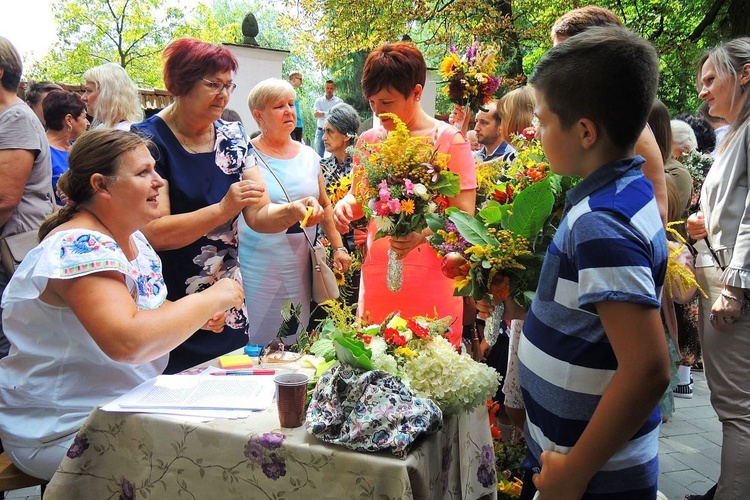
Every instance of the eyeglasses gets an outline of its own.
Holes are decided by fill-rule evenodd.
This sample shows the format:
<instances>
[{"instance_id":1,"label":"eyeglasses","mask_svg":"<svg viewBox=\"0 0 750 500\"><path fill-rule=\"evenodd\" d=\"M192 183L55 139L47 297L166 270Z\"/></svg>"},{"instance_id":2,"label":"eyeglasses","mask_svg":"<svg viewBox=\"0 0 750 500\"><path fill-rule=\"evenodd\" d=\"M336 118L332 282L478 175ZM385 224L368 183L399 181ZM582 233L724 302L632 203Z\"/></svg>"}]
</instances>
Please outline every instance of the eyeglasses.
<instances>
[{"instance_id":1,"label":"eyeglasses","mask_svg":"<svg viewBox=\"0 0 750 500\"><path fill-rule=\"evenodd\" d=\"M290 363L299 360L301 356L299 353L290 352L285 350L286 346L278 339L274 339L264 348L259 358L260 364L273 363Z\"/></svg>"},{"instance_id":2,"label":"eyeglasses","mask_svg":"<svg viewBox=\"0 0 750 500\"><path fill-rule=\"evenodd\" d=\"M236 88L236 84L232 82L228 83L224 83L219 81L213 81L202 78L201 79L206 85L209 89L213 90L215 94L220 94L224 90L226 90L228 95L231 95Z\"/></svg>"}]
</instances>

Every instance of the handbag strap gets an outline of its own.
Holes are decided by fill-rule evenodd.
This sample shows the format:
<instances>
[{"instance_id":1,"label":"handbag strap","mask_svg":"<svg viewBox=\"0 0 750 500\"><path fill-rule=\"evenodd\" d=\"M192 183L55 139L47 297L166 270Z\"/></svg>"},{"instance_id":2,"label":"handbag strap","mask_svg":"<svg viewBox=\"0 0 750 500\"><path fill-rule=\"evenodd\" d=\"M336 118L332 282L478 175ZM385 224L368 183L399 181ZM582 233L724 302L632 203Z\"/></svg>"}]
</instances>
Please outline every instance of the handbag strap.
<instances>
[{"instance_id":1,"label":"handbag strap","mask_svg":"<svg viewBox=\"0 0 750 500\"><path fill-rule=\"evenodd\" d=\"M274 178L281 188L283 192L289 203L293 203L290 196L284 185L276 173L266 161L263 157L265 155L256 147L254 147L255 154L256 157L271 174ZM314 249L314 244L307 234L304 228L301 228L304 235L311 249Z\"/></svg>"}]
</instances>

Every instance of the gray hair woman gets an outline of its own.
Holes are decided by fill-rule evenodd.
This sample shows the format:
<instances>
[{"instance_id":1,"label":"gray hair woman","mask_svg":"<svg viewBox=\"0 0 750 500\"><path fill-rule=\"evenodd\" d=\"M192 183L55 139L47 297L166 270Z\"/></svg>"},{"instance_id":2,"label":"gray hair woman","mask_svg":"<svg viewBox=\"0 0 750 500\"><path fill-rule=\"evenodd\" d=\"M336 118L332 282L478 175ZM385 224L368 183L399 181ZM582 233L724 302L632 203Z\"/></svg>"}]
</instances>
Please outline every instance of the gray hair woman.
<instances>
[{"instance_id":1,"label":"gray hair woman","mask_svg":"<svg viewBox=\"0 0 750 500\"><path fill-rule=\"evenodd\" d=\"M260 135L251 141L270 200L275 203L284 203L309 197L316 198L325 213L320 223L334 250L334 264L343 271L347 269L351 260L333 223L331 207L320 166L320 158L313 149L292 139L291 134L296 127L295 90L288 81L272 78L259 82L248 95L248 106L261 131ZM280 312L284 302L289 300L301 306L301 327L305 328L309 319L312 289L310 253L307 238L315 242L317 225L309 224L305 227L297 224L282 232L262 233L254 230L241 222L239 228L240 239L239 258L248 311L249 335L251 343L265 345L275 338L282 321Z\"/></svg>"},{"instance_id":2,"label":"gray hair woman","mask_svg":"<svg viewBox=\"0 0 750 500\"><path fill-rule=\"evenodd\" d=\"M46 216L52 212L54 203L49 145L42 125L32 110L17 94L22 73L21 57L9 40L0 36L0 138L0 221L0 238L31 231L36 231ZM0 325L0 359L8 354L9 344ZM10 278L0 265L0 294L1 296Z\"/></svg>"},{"instance_id":3,"label":"gray hair woman","mask_svg":"<svg viewBox=\"0 0 750 500\"><path fill-rule=\"evenodd\" d=\"M323 141L325 149L332 155L321 160L321 166L327 187L341 178L351 173L351 156L347 149L354 144L360 127L359 115L353 107L348 104L340 103L331 109L324 125Z\"/></svg>"},{"instance_id":4,"label":"gray hair woman","mask_svg":"<svg viewBox=\"0 0 750 500\"><path fill-rule=\"evenodd\" d=\"M678 159L684 154L697 149L698 145L697 139L694 131L690 125L684 121L680 120L671 120L670 123L672 134L672 151L671 156L676 159Z\"/></svg>"}]
</instances>

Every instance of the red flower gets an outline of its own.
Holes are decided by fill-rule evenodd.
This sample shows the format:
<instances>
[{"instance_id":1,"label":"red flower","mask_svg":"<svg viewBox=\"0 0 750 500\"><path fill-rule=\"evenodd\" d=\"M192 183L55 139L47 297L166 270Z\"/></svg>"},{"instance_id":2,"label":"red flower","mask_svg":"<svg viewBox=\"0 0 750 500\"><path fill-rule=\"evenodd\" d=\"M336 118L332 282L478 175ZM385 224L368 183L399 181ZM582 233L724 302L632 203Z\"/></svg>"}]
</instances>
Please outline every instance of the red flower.
<instances>
[{"instance_id":1,"label":"red flower","mask_svg":"<svg viewBox=\"0 0 750 500\"><path fill-rule=\"evenodd\" d=\"M525 139L530 140L534 139L536 136L536 131L535 127L531 126L533 127L528 127L523 130L522 134Z\"/></svg>"},{"instance_id":2,"label":"red flower","mask_svg":"<svg viewBox=\"0 0 750 500\"><path fill-rule=\"evenodd\" d=\"M390 343L396 346L402 346L406 345L406 341L405 336L401 335L399 331L393 328L386 328L384 332L384 338L387 343Z\"/></svg>"},{"instance_id":3,"label":"red flower","mask_svg":"<svg viewBox=\"0 0 750 500\"><path fill-rule=\"evenodd\" d=\"M490 294L498 301L504 300L510 296L510 281L508 277L501 274L497 274L493 279L490 285L489 290Z\"/></svg>"},{"instance_id":4,"label":"red flower","mask_svg":"<svg viewBox=\"0 0 750 500\"><path fill-rule=\"evenodd\" d=\"M505 184L505 192L500 189L496 189L492 194L493 199L499 203L504 204L511 203L513 195L513 190L510 184Z\"/></svg>"},{"instance_id":5,"label":"red flower","mask_svg":"<svg viewBox=\"0 0 750 500\"><path fill-rule=\"evenodd\" d=\"M363 340L365 344L370 344L372 340L372 336L370 335L362 335L362 340Z\"/></svg>"},{"instance_id":6,"label":"red flower","mask_svg":"<svg viewBox=\"0 0 750 500\"><path fill-rule=\"evenodd\" d=\"M418 338L423 339L427 338L429 335L429 330L426 328L420 325L413 320L408 318L407 322L407 326Z\"/></svg>"},{"instance_id":7,"label":"red flower","mask_svg":"<svg viewBox=\"0 0 750 500\"><path fill-rule=\"evenodd\" d=\"M460 345L462 338L462 333L461 329L455 328L457 329L449 328L448 332L446 332L445 337L454 347L454 348L458 349Z\"/></svg>"},{"instance_id":8,"label":"red flower","mask_svg":"<svg viewBox=\"0 0 750 500\"><path fill-rule=\"evenodd\" d=\"M443 211L448 207L448 201L446 197L441 195L434 198L434 201L437 205L440 210Z\"/></svg>"}]
</instances>

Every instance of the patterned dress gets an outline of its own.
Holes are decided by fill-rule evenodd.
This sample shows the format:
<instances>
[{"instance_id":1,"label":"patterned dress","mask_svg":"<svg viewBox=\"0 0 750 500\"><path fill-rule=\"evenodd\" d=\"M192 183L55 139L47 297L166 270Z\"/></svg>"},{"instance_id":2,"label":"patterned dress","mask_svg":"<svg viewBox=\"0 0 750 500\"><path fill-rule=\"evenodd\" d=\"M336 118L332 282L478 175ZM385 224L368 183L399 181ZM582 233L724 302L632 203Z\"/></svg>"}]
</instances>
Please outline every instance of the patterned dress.
<instances>
[{"instance_id":1,"label":"patterned dress","mask_svg":"<svg viewBox=\"0 0 750 500\"><path fill-rule=\"evenodd\" d=\"M172 214L190 213L221 201L232 184L241 180L243 168L253 165L254 158L243 126L238 122L215 121L216 143L214 152L192 154L183 147L163 120L155 115L133 126L133 130L145 134L156 145L152 153L156 161L156 171L169 183L169 194ZM237 216L229 221L217 221L217 228L190 244L178 249L159 252L164 268L164 277L169 291L168 300L176 300L190 294L202 291L225 276L242 282L238 260ZM247 314L244 308L228 310L224 331L219 335L201 329L172 352L166 373L175 373L246 345L247 341Z\"/></svg>"}]
</instances>

